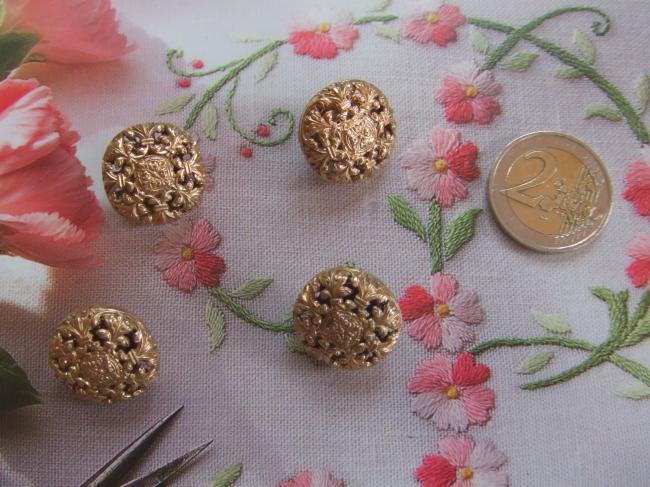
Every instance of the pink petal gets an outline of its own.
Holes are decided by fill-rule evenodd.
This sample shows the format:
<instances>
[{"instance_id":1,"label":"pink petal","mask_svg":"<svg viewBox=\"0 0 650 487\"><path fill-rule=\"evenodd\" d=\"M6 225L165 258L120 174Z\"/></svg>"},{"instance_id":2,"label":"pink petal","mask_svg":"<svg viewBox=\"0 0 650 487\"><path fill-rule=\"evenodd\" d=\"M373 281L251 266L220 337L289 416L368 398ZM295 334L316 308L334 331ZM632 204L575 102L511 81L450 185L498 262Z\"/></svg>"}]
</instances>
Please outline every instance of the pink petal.
<instances>
[{"instance_id":1,"label":"pink petal","mask_svg":"<svg viewBox=\"0 0 650 487\"><path fill-rule=\"evenodd\" d=\"M497 102L491 97L480 94L475 98L474 98L472 103L474 114L474 119L480 124L488 124L492 122L495 116L501 113L501 108L498 102Z\"/></svg>"},{"instance_id":2,"label":"pink petal","mask_svg":"<svg viewBox=\"0 0 650 487\"><path fill-rule=\"evenodd\" d=\"M194 261L180 261L168 269L163 274L163 278L171 287L175 287L184 292L191 292L195 289L197 282L196 273L194 267Z\"/></svg>"},{"instance_id":3,"label":"pink petal","mask_svg":"<svg viewBox=\"0 0 650 487\"><path fill-rule=\"evenodd\" d=\"M411 411L423 419L430 419L436 415L441 410L446 411L452 400L447 397L446 392L424 392L412 398ZM441 414L445 416L446 412ZM442 422L446 421L444 418Z\"/></svg>"},{"instance_id":4,"label":"pink petal","mask_svg":"<svg viewBox=\"0 0 650 487\"><path fill-rule=\"evenodd\" d=\"M464 322L472 324L477 324L483 322L485 318L485 315L483 310L479 303L479 298L476 292L460 292L449 301L450 308L453 315Z\"/></svg>"},{"instance_id":5,"label":"pink petal","mask_svg":"<svg viewBox=\"0 0 650 487\"><path fill-rule=\"evenodd\" d=\"M301 55L308 55L313 58L317 59L326 58L334 58L337 53L337 46L328 34L311 31L293 31L290 36L288 42L294 46L294 53Z\"/></svg>"},{"instance_id":6,"label":"pink petal","mask_svg":"<svg viewBox=\"0 0 650 487\"><path fill-rule=\"evenodd\" d=\"M469 437L464 436L454 437L449 436L439 441L438 448L441 455L457 468L461 468L470 464L469 462L475 447L474 441Z\"/></svg>"},{"instance_id":7,"label":"pink petal","mask_svg":"<svg viewBox=\"0 0 650 487\"><path fill-rule=\"evenodd\" d=\"M206 287L219 287L221 277L226 269L224 260L219 256L214 254L202 252L196 252L194 256L195 264L195 269L198 280Z\"/></svg>"},{"instance_id":8,"label":"pink petal","mask_svg":"<svg viewBox=\"0 0 650 487\"><path fill-rule=\"evenodd\" d=\"M446 400L440 407L439 406L431 418L438 429L443 430L466 431L470 424L470 421L459 399L451 399L445 396Z\"/></svg>"},{"instance_id":9,"label":"pink petal","mask_svg":"<svg viewBox=\"0 0 650 487\"><path fill-rule=\"evenodd\" d=\"M435 155L433 159L446 159L449 155L451 153L455 151L460 147L461 141L461 136L460 131L453 129L445 129L437 126L433 128L431 136L431 142L433 146Z\"/></svg>"},{"instance_id":10,"label":"pink petal","mask_svg":"<svg viewBox=\"0 0 650 487\"><path fill-rule=\"evenodd\" d=\"M215 249L221 243L221 237L213 228L211 224L205 219L201 218L196 223L191 231L190 242L191 248L196 252L207 252Z\"/></svg>"},{"instance_id":11,"label":"pink petal","mask_svg":"<svg viewBox=\"0 0 650 487\"><path fill-rule=\"evenodd\" d=\"M473 85L477 88L480 94L488 96L495 96L501 92L501 85L495 82L491 71L485 70L477 73L473 79L471 83Z\"/></svg>"},{"instance_id":12,"label":"pink petal","mask_svg":"<svg viewBox=\"0 0 650 487\"><path fill-rule=\"evenodd\" d=\"M509 483L508 477L506 473L498 471L487 471L482 470L478 471L474 471L474 475L472 479L472 487L508 487Z\"/></svg>"},{"instance_id":13,"label":"pink petal","mask_svg":"<svg viewBox=\"0 0 650 487\"><path fill-rule=\"evenodd\" d=\"M502 467L508 459L504 454L497 450L492 442L488 441L481 441L476 446L473 451L469 460L465 465L469 465L473 470L496 470Z\"/></svg>"},{"instance_id":14,"label":"pink petal","mask_svg":"<svg viewBox=\"0 0 650 487\"><path fill-rule=\"evenodd\" d=\"M490 369L485 365L480 363L476 364L474 356L471 353L463 352L458 357L453 367L452 378L453 376L453 383L462 386L471 386L481 384L487 381L490 376Z\"/></svg>"},{"instance_id":15,"label":"pink petal","mask_svg":"<svg viewBox=\"0 0 650 487\"><path fill-rule=\"evenodd\" d=\"M332 27L330 34L332 40L337 48L341 49L346 50L352 49L355 41L359 36L359 33L357 29L349 25L341 25Z\"/></svg>"},{"instance_id":16,"label":"pink petal","mask_svg":"<svg viewBox=\"0 0 650 487\"><path fill-rule=\"evenodd\" d=\"M450 26L455 28L459 27L465 23L465 18L461 13L459 8L453 5L443 4L438 10L439 22Z\"/></svg>"},{"instance_id":17,"label":"pink petal","mask_svg":"<svg viewBox=\"0 0 650 487\"><path fill-rule=\"evenodd\" d=\"M456 30L452 27L443 23L438 22L430 26L429 32L430 40L440 47L445 47L451 42L456 41L457 37Z\"/></svg>"},{"instance_id":18,"label":"pink petal","mask_svg":"<svg viewBox=\"0 0 650 487\"><path fill-rule=\"evenodd\" d=\"M404 296L398 301L402 312L403 318L408 321L416 319L424 315L432 312L434 303L433 297L431 295L424 287L417 285L412 285L407 287L404 292Z\"/></svg>"},{"instance_id":19,"label":"pink petal","mask_svg":"<svg viewBox=\"0 0 650 487\"><path fill-rule=\"evenodd\" d=\"M415 376L409 380L407 387L409 391L413 393L434 392L446 392L452 383L452 366L449 360L441 354L435 354L432 358L421 362L417 367Z\"/></svg>"},{"instance_id":20,"label":"pink petal","mask_svg":"<svg viewBox=\"0 0 650 487\"><path fill-rule=\"evenodd\" d=\"M461 83L458 79L451 75L446 75L443 79L443 85L436 93L436 100L445 105L452 103L456 103L461 101L466 100L466 93L467 85Z\"/></svg>"},{"instance_id":21,"label":"pink petal","mask_svg":"<svg viewBox=\"0 0 650 487\"><path fill-rule=\"evenodd\" d=\"M452 66L452 72L448 75L454 78L463 85L463 91L470 85L475 85L481 72L480 68L472 61L465 61ZM483 82L483 78L478 81Z\"/></svg>"},{"instance_id":22,"label":"pink petal","mask_svg":"<svg viewBox=\"0 0 650 487\"><path fill-rule=\"evenodd\" d=\"M425 20L419 19L415 19L404 24L402 30L402 35L415 41L423 44L431 42L431 33L432 25Z\"/></svg>"},{"instance_id":23,"label":"pink petal","mask_svg":"<svg viewBox=\"0 0 650 487\"><path fill-rule=\"evenodd\" d=\"M440 173L435 181L434 189L436 199L443 207L448 208L452 206L457 199L459 200L467 197L468 192L461 178L459 178L452 170L448 170L443 173Z\"/></svg>"},{"instance_id":24,"label":"pink petal","mask_svg":"<svg viewBox=\"0 0 650 487\"><path fill-rule=\"evenodd\" d=\"M470 423L478 425L484 425L491 417L491 411L495 406L495 395L492 390L482 385L473 385L475 386L464 387L459 401L460 401Z\"/></svg>"},{"instance_id":25,"label":"pink petal","mask_svg":"<svg viewBox=\"0 0 650 487\"><path fill-rule=\"evenodd\" d=\"M628 247L628 255L636 259L650 261L650 234L638 233Z\"/></svg>"},{"instance_id":26,"label":"pink petal","mask_svg":"<svg viewBox=\"0 0 650 487\"><path fill-rule=\"evenodd\" d=\"M453 316L444 317L442 324L442 344L444 349L454 353L462 351L466 346L466 344L473 342L475 337L474 333L471 327L462 321Z\"/></svg>"},{"instance_id":27,"label":"pink petal","mask_svg":"<svg viewBox=\"0 0 650 487\"><path fill-rule=\"evenodd\" d=\"M436 315L431 312L420 317L415 320L409 325L408 334L413 339L422 341L428 349L434 349L439 346L442 340L442 330L439 316Z\"/></svg>"},{"instance_id":28,"label":"pink petal","mask_svg":"<svg viewBox=\"0 0 650 487\"><path fill-rule=\"evenodd\" d=\"M440 456L434 455L425 455L422 464L416 471L416 479L422 483L423 487L450 487L456 478L456 470L447 460Z\"/></svg>"},{"instance_id":29,"label":"pink petal","mask_svg":"<svg viewBox=\"0 0 650 487\"><path fill-rule=\"evenodd\" d=\"M445 104L445 117L448 121L461 124L472 122L475 118L474 111L475 110L473 100L469 98L466 98L459 101L453 101Z\"/></svg>"},{"instance_id":30,"label":"pink petal","mask_svg":"<svg viewBox=\"0 0 650 487\"><path fill-rule=\"evenodd\" d=\"M435 301L439 303L449 303L456 294L457 292L458 284L454 276L443 274L439 272L432 275L431 280L432 295L433 295Z\"/></svg>"}]
</instances>

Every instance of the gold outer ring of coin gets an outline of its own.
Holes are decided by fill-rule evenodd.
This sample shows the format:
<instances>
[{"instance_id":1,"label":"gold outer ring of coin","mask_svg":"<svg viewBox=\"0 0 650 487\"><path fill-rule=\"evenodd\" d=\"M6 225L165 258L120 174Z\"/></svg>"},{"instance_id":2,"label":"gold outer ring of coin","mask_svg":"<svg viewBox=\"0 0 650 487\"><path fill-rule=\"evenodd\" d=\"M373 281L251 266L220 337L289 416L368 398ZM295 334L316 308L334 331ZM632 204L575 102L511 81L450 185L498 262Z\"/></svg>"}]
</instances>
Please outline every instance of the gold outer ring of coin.
<instances>
[{"instance_id":1,"label":"gold outer ring of coin","mask_svg":"<svg viewBox=\"0 0 650 487\"><path fill-rule=\"evenodd\" d=\"M595 151L579 139L563 133L549 131L529 133L514 140L501 153L491 171L488 182L488 197L492 211L500 227L512 238L522 245L537 251L551 253L569 251L584 245L593 239L603 230L611 214L612 202L612 186L605 166Z\"/></svg>"},{"instance_id":2,"label":"gold outer ring of coin","mask_svg":"<svg viewBox=\"0 0 650 487\"><path fill-rule=\"evenodd\" d=\"M354 369L365 368L375 365L384 358L395 346L403 327L403 321L398 302L393 293L375 276L355 268L344 266L322 271L313 277L306 285L298 297L293 310L293 323L300 342L308 354L316 359L334 367Z\"/></svg>"},{"instance_id":3,"label":"gold outer ring of coin","mask_svg":"<svg viewBox=\"0 0 650 487\"><path fill-rule=\"evenodd\" d=\"M104 187L111 204L120 214L138 223L147 224L156 224L173 222L191 210L198 204L206 185L206 174L196 140L186 130L169 123L146 123L132 126L119 132L108 145L103 158L102 167Z\"/></svg>"},{"instance_id":4,"label":"gold outer ring of coin","mask_svg":"<svg viewBox=\"0 0 650 487\"><path fill-rule=\"evenodd\" d=\"M393 112L384 94L372 84L362 80L347 80L334 83L322 89L308 103L301 117L299 128L299 138L302 150L313 169L322 177L330 181L347 183L361 180L383 165L390 155L394 144L396 128Z\"/></svg>"},{"instance_id":5,"label":"gold outer ring of coin","mask_svg":"<svg viewBox=\"0 0 650 487\"><path fill-rule=\"evenodd\" d=\"M159 367L159 353L154 339L145 325L130 313L117 309L98 306L94 306L83 310L69 314L56 328L49 342L48 360L56 376L60 380L79 397L97 402L109 403L133 398L144 392L154 379Z\"/></svg>"}]
</instances>

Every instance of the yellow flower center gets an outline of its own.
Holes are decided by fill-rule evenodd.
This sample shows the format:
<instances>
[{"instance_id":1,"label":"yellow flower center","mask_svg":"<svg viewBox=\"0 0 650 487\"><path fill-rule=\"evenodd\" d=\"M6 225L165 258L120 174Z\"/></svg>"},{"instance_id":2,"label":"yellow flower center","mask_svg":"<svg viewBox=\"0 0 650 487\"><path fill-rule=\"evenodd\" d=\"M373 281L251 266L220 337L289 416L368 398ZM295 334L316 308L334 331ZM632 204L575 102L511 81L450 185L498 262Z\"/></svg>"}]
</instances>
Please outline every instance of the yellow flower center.
<instances>
[{"instance_id":1,"label":"yellow flower center","mask_svg":"<svg viewBox=\"0 0 650 487\"><path fill-rule=\"evenodd\" d=\"M460 396L460 392L456 386L451 386L447 391L447 396L451 399L458 399Z\"/></svg>"},{"instance_id":2,"label":"yellow flower center","mask_svg":"<svg viewBox=\"0 0 650 487\"><path fill-rule=\"evenodd\" d=\"M331 24L328 22L321 22L318 27L319 31L326 33L330 31L331 29Z\"/></svg>"},{"instance_id":3,"label":"yellow flower center","mask_svg":"<svg viewBox=\"0 0 650 487\"><path fill-rule=\"evenodd\" d=\"M447 316L450 312L450 309L448 304L447 303L443 303L436 306L436 311L439 315L443 316Z\"/></svg>"},{"instance_id":4,"label":"yellow flower center","mask_svg":"<svg viewBox=\"0 0 650 487\"><path fill-rule=\"evenodd\" d=\"M472 98L476 97L479 93L478 89L475 86L471 85L466 89L466 96Z\"/></svg>"},{"instance_id":5,"label":"yellow flower center","mask_svg":"<svg viewBox=\"0 0 650 487\"><path fill-rule=\"evenodd\" d=\"M427 15L426 20L429 23L435 23L439 21L439 16L438 12L432 12Z\"/></svg>"},{"instance_id":6,"label":"yellow flower center","mask_svg":"<svg viewBox=\"0 0 650 487\"><path fill-rule=\"evenodd\" d=\"M438 172L442 172L446 170L448 166L448 164L446 160L442 159L439 159L435 161L434 165L436 169Z\"/></svg>"},{"instance_id":7,"label":"yellow flower center","mask_svg":"<svg viewBox=\"0 0 650 487\"><path fill-rule=\"evenodd\" d=\"M468 480L472 479L474 475L474 471L469 467L462 467L460 470L460 475L463 480Z\"/></svg>"},{"instance_id":8,"label":"yellow flower center","mask_svg":"<svg viewBox=\"0 0 650 487\"><path fill-rule=\"evenodd\" d=\"M189 247L184 247L181 252L181 259L185 261L188 261L193 259L194 255L193 249Z\"/></svg>"}]
</instances>

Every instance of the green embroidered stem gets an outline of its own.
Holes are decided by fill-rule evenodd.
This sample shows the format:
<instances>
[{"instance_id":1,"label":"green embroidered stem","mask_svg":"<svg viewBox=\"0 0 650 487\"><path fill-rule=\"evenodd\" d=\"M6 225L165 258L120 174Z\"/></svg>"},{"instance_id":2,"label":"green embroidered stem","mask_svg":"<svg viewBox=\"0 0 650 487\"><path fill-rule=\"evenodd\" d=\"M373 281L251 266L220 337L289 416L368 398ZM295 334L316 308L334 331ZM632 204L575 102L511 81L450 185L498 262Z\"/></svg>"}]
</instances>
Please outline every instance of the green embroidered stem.
<instances>
[{"instance_id":1,"label":"green embroidered stem","mask_svg":"<svg viewBox=\"0 0 650 487\"><path fill-rule=\"evenodd\" d=\"M236 78L240 72L265 55L277 49L288 41L282 40L277 40L266 45L237 64L204 93L200 100L193 107L184 125L185 130L191 128L196 121L203 108L209 103L218 91L229 82Z\"/></svg>"},{"instance_id":2,"label":"green embroidered stem","mask_svg":"<svg viewBox=\"0 0 650 487\"><path fill-rule=\"evenodd\" d=\"M295 331L291 320L287 320L282 322L270 322L257 317L239 303L226 291L221 288L210 288L209 291L215 297L234 314L243 320L252 325L268 331L286 333Z\"/></svg>"},{"instance_id":3,"label":"green embroidered stem","mask_svg":"<svg viewBox=\"0 0 650 487\"><path fill-rule=\"evenodd\" d=\"M609 356L609 361L621 369L645 384L650 387L650 369L637 362L615 353L614 353Z\"/></svg>"},{"instance_id":4,"label":"green embroidered stem","mask_svg":"<svg viewBox=\"0 0 650 487\"><path fill-rule=\"evenodd\" d=\"M399 19L399 17L395 15L389 15L369 16L365 16L358 18L353 21L353 25L360 25L375 22L388 22L393 21Z\"/></svg>"},{"instance_id":5,"label":"green embroidered stem","mask_svg":"<svg viewBox=\"0 0 650 487\"><path fill-rule=\"evenodd\" d=\"M233 130L239 134L243 138L249 142L259 146L273 146L278 145L286 141L293 133L295 122L293 113L288 110L277 108L272 110L267 119L267 124L276 125L277 121L277 117L281 115L287 118L287 129L278 138L269 140L259 139L252 136L245 131L239 126L234 118L234 115L232 103L234 95L238 86L239 76L235 76L230 89L227 93L226 100L226 110L227 118Z\"/></svg>"},{"instance_id":6,"label":"green embroidered stem","mask_svg":"<svg viewBox=\"0 0 650 487\"><path fill-rule=\"evenodd\" d=\"M607 361L608 359L607 355L596 352L588 357L584 362L565 371L549 378L521 385L520 387L525 390L534 390L555 385L559 383L568 381L586 372L590 369Z\"/></svg>"},{"instance_id":7,"label":"green embroidered stem","mask_svg":"<svg viewBox=\"0 0 650 487\"><path fill-rule=\"evenodd\" d=\"M523 338L505 338L490 340L484 342L469 350L473 355L479 355L491 349L502 347L517 347L524 346L547 345L556 346L587 351L593 351L597 348L588 342L581 340L572 339L564 337L558 337L551 336L547 337Z\"/></svg>"},{"instance_id":8,"label":"green embroidered stem","mask_svg":"<svg viewBox=\"0 0 650 487\"><path fill-rule=\"evenodd\" d=\"M180 77L201 77L206 76L223 71L236 65L243 61L243 59L236 59L220 66L203 71L184 71L176 67L173 62L174 58L183 58L183 50L177 49L171 49L167 52L166 59L166 64L170 72Z\"/></svg>"},{"instance_id":9,"label":"green embroidered stem","mask_svg":"<svg viewBox=\"0 0 650 487\"><path fill-rule=\"evenodd\" d=\"M443 227L441 207L434 198L431 203L429 209L429 222L427 226L427 239L430 247L431 265L431 274L443 271L442 232Z\"/></svg>"}]
</instances>

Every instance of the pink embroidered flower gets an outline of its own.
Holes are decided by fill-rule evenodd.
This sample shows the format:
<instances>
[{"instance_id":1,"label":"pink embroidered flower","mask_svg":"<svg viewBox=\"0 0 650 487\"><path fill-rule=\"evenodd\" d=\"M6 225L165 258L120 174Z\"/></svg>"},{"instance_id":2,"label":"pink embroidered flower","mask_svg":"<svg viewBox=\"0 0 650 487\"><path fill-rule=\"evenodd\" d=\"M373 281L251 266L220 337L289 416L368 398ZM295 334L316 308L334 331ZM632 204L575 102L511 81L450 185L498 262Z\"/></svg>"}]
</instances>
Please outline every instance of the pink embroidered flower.
<instances>
[{"instance_id":1,"label":"pink embroidered flower","mask_svg":"<svg viewBox=\"0 0 650 487\"><path fill-rule=\"evenodd\" d=\"M295 474L292 479L279 484L279 487L345 487L345 482L334 478L329 472L319 471L303 471Z\"/></svg>"},{"instance_id":2,"label":"pink embroidered flower","mask_svg":"<svg viewBox=\"0 0 650 487\"><path fill-rule=\"evenodd\" d=\"M420 43L426 43L433 42L439 46L444 47L450 42L456 41L457 37L456 28L465 23L465 18L460 11L458 7L447 4L443 4L436 10L420 10L405 17L402 29L403 36L410 38Z\"/></svg>"},{"instance_id":3,"label":"pink embroidered flower","mask_svg":"<svg viewBox=\"0 0 650 487\"><path fill-rule=\"evenodd\" d=\"M491 411L495 406L495 396L493 391L483 385L489 379L490 371L488 367L482 364L475 364L473 354L462 351L454 365L442 354L435 354L432 359L426 360L418 365L415 376L408 381L408 390L415 395L412 405L412 411L424 419L432 419L438 429L464 431L471 425L484 425L491 418Z\"/></svg>"},{"instance_id":4,"label":"pink embroidered flower","mask_svg":"<svg viewBox=\"0 0 650 487\"><path fill-rule=\"evenodd\" d=\"M481 441L477 443L470 437L446 437L438 443L439 455L425 455L422 464L416 471L416 477L421 483L423 487L507 487L509 484L508 475L500 470L507 460L506 456L497 450L491 441Z\"/></svg>"},{"instance_id":5,"label":"pink embroidered flower","mask_svg":"<svg viewBox=\"0 0 650 487\"><path fill-rule=\"evenodd\" d=\"M156 268L163 272L163 277L167 284L184 292L192 292L197 285L197 281L207 287L219 287L221 277L225 271L226 267L223 259L212 252L220 244L221 238L206 219L200 219L194 224L190 221L171 226L155 246L156 260Z\"/></svg>"},{"instance_id":6,"label":"pink embroidered flower","mask_svg":"<svg viewBox=\"0 0 650 487\"><path fill-rule=\"evenodd\" d=\"M445 107L445 116L448 121L459 123L467 123L475 121L481 124L488 124L492 122L495 116L501 113L501 108L499 104L493 97L501 91L501 86L494 81L492 73L486 70L482 71L472 62L462 64L456 67L456 71L447 75L443 79L443 86L436 92L436 99Z\"/></svg>"},{"instance_id":7,"label":"pink embroidered flower","mask_svg":"<svg viewBox=\"0 0 650 487\"><path fill-rule=\"evenodd\" d=\"M634 259L632 263L626 268L626 272L632 283L636 287L647 287L650 291L650 234L645 234L641 233L636 236L628 248L628 255Z\"/></svg>"},{"instance_id":8,"label":"pink embroidered flower","mask_svg":"<svg viewBox=\"0 0 650 487\"><path fill-rule=\"evenodd\" d=\"M625 179L626 190L623 195L625 199L632 202L638 214L646 217L650 220L650 146L645 146L642 152L641 158L631 164Z\"/></svg>"},{"instance_id":9,"label":"pink embroidered flower","mask_svg":"<svg viewBox=\"0 0 650 487\"><path fill-rule=\"evenodd\" d=\"M87 63L114 60L133 50L135 45L129 45L126 37L120 32L116 12L111 6L110 0L5 0L6 16L2 26L3 30L13 30L36 33L41 39L34 52L45 57L48 61L66 64Z\"/></svg>"},{"instance_id":10,"label":"pink embroidered flower","mask_svg":"<svg viewBox=\"0 0 650 487\"><path fill-rule=\"evenodd\" d=\"M6 79L0 83L0 254L6 252L55 267L84 267L97 263L89 243L101 233L103 222L102 212L94 193L88 189L92 182L85 174L84 168L75 155L75 144L79 137L53 102L51 90L34 80Z\"/></svg>"},{"instance_id":11,"label":"pink embroidered flower","mask_svg":"<svg viewBox=\"0 0 650 487\"><path fill-rule=\"evenodd\" d=\"M417 340L422 340L427 348L434 349L442 344L443 348L451 352L459 352L469 343L474 340L474 333L471 326L481 323L484 319L484 313L479 303L478 295L474 292L458 292L458 283L452 276L436 273L431 278L431 293L421 286L413 285L408 287L399 302L403 317L406 321L411 321L408 332L409 336Z\"/></svg>"},{"instance_id":12,"label":"pink embroidered flower","mask_svg":"<svg viewBox=\"0 0 650 487\"><path fill-rule=\"evenodd\" d=\"M466 198L468 193L464 183L478 178L480 172L476 164L478 149L470 140L461 144L461 134L458 130L433 127L430 140L417 143L404 153L400 158L402 167L406 170L407 188L416 191L420 199L429 200L435 199L444 207L451 207L455 201Z\"/></svg>"},{"instance_id":13,"label":"pink embroidered flower","mask_svg":"<svg viewBox=\"0 0 650 487\"><path fill-rule=\"evenodd\" d=\"M350 14L334 14L325 11L313 13L308 19L299 20L291 31L288 42L294 46L294 53L301 55L308 55L315 59L328 58L334 58L339 50L350 50L359 36L359 31L352 25L353 19Z\"/></svg>"}]
</instances>

